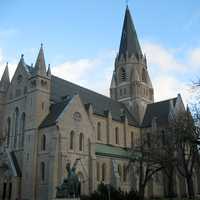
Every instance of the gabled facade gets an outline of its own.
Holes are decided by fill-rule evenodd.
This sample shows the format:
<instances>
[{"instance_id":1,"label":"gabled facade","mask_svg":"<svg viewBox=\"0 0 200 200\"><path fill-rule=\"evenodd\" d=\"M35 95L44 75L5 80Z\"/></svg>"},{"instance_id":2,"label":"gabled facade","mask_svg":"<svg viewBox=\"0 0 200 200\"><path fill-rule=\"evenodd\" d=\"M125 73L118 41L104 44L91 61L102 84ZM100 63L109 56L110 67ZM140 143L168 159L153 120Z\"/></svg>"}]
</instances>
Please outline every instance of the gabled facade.
<instances>
[{"instance_id":1,"label":"gabled facade","mask_svg":"<svg viewBox=\"0 0 200 200\"><path fill-rule=\"evenodd\" d=\"M138 188L138 180L137 165L133 166L133 170L126 170L130 157L130 150L133 145L139 144L141 135L151 131L156 128L160 131L164 130L170 118L180 110L185 109L180 94L176 98L154 103L154 90L148 72L146 57L142 52L135 29L130 12L127 6L123 27L119 51L115 61L115 65L110 88L110 98L97 93L62 79L51 74L50 66L46 67L43 47L42 44L34 66L27 65L22 55L12 80L9 79L8 64L0 82L0 199L7 200L21 199L26 200L42 200L46 199L53 200L56 194L56 187L61 184L66 174L66 163L70 162L72 164L77 161L77 171L81 184L81 194L88 194L96 190L99 183L111 184L115 187L127 191ZM159 175L149 185L146 192L146 196L164 196L167 187L164 183L163 175ZM176 195L183 195L186 190L183 180L177 176ZM195 180L195 193L199 192L198 180Z\"/></svg>"}]
</instances>

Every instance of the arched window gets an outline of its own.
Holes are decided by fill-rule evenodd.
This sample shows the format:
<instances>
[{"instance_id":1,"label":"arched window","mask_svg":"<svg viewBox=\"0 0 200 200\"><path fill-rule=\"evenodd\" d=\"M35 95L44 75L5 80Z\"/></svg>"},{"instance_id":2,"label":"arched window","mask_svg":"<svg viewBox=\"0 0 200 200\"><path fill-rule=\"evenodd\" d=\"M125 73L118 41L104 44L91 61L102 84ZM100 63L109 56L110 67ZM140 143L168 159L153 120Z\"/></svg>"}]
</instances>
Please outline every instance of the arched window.
<instances>
[{"instance_id":1,"label":"arched window","mask_svg":"<svg viewBox=\"0 0 200 200\"><path fill-rule=\"evenodd\" d=\"M7 120L7 146L9 147L10 142L11 130L11 119L10 116Z\"/></svg>"},{"instance_id":2,"label":"arched window","mask_svg":"<svg viewBox=\"0 0 200 200\"><path fill-rule=\"evenodd\" d=\"M41 162L41 181L44 182L45 180L45 163L43 162Z\"/></svg>"},{"instance_id":3,"label":"arched window","mask_svg":"<svg viewBox=\"0 0 200 200\"><path fill-rule=\"evenodd\" d=\"M41 140L41 150L44 151L46 150L46 137L43 133Z\"/></svg>"},{"instance_id":4,"label":"arched window","mask_svg":"<svg viewBox=\"0 0 200 200\"><path fill-rule=\"evenodd\" d=\"M102 181L105 181L106 175L106 164L104 162L102 165Z\"/></svg>"},{"instance_id":5,"label":"arched window","mask_svg":"<svg viewBox=\"0 0 200 200\"><path fill-rule=\"evenodd\" d=\"M123 166L123 181L126 182L127 180L127 168L125 164Z\"/></svg>"},{"instance_id":6,"label":"arched window","mask_svg":"<svg viewBox=\"0 0 200 200\"><path fill-rule=\"evenodd\" d=\"M15 123L14 136L14 148L16 148L17 142L18 129L19 115L19 110L17 107L15 110Z\"/></svg>"},{"instance_id":7,"label":"arched window","mask_svg":"<svg viewBox=\"0 0 200 200\"><path fill-rule=\"evenodd\" d=\"M80 133L79 140L79 151L83 151L83 147L84 139L83 133Z\"/></svg>"},{"instance_id":8,"label":"arched window","mask_svg":"<svg viewBox=\"0 0 200 200\"><path fill-rule=\"evenodd\" d=\"M24 112L21 117L21 132L22 136L21 139L21 147L24 147L24 143L25 131L25 117L26 119L25 114Z\"/></svg>"},{"instance_id":9,"label":"arched window","mask_svg":"<svg viewBox=\"0 0 200 200\"><path fill-rule=\"evenodd\" d=\"M96 170L97 176L97 181L100 181L100 165L98 161L96 167L98 168L96 169L97 171Z\"/></svg>"},{"instance_id":10,"label":"arched window","mask_svg":"<svg viewBox=\"0 0 200 200\"><path fill-rule=\"evenodd\" d=\"M142 72L142 80L143 82L147 82L145 69L143 69Z\"/></svg>"},{"instance_id":11,"label":"arched window","mask_svg":"<svg viewBox=\"0 0 200 200\"><path fill-rule=\"evenodd\" d=\"M73 150L74 148L74 133L75 132L71 131L70 136L70 150Z\"/></svg>"},{"instance_id":12,"label":"arched window","mask_svg":"<svg viewBox=\"0 0 200 200\"><path fill-rule=\"evenodd\" d=\"M120 177L121 180L122 177L122 168L120 164L118 166L118 173Z\"/></svg>"},{"instance_id":13,"label":"arched window","mask_svg":"<svg viewBox=\"0 0 200 200\"><path fill-rule=\"evenodd\" d=\"M121 81L126 81L126 72L124 68L121 68L120 71L120 75Z\"/></svg>"},{"instance_id":14,"label":"arched window","mask_svg":"<svg viewBox=\"0 0 200 200\"><path fill-rule=\"evenodd\" d=\"M116 144L119 144L119 130L117 126L115 129L115 138Z\"/></svg>"},{"instance_id":15,"label":"arched window","mask_svg":"<svg viewBox=\"0 0 200 200\"><path fill-rule=\"evenodd\" d=\"M97 124L97 140L101 140L101 123L99 121Z\"/></svg>"},{"instance_id":16,"label":"arched window","mask_svg":"<svg viewBox=\"0 0 200 200\"><path fill-rule=\"evenodd\" d=\"M166 144L165 131L163 130L161 131L162 141L162 145L165 145Z\"/></svg>"},{"instance_id":17,"label":"arched window","mask_svg":"<svg viewBox=\"0 0 200 200\"><path fill-rule=\"evenodd\" d=\"M135 133L131 132L131 147L133 147L134 143L134 134Z\"/></svg>"},{"instance_id":18,"label":"arched window","mask_svg":"<svg viewBox=\"0 0 200 200\"><path fill-rule=\"evenodd\" d=\"M151 145L151 136L150 132L147 132L147 145L150 149Z\"/></svg>"}]
</instances>

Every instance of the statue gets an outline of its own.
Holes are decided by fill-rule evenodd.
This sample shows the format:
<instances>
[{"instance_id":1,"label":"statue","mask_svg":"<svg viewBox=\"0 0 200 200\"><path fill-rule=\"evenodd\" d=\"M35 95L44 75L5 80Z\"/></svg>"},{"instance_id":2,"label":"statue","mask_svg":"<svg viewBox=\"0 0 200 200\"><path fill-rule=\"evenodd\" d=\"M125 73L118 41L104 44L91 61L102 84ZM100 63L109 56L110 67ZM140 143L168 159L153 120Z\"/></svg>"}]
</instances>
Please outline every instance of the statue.
<instances>
[{"instance_id":1,"label":"statue","mask_svg":"<svg viewBox=\"0 0 200 200\"><path fill-rule=\"evenodd\" d=\"M56 198L76 198L80 196L80 182L76 173L76 167L80 159L76 159L76 160L72 168L70 167L70 163L68 162L66 166L66 167L68 174L67 178L64 179L63 183L59 186L57 188Z\"/></svg>"}]
</instances>

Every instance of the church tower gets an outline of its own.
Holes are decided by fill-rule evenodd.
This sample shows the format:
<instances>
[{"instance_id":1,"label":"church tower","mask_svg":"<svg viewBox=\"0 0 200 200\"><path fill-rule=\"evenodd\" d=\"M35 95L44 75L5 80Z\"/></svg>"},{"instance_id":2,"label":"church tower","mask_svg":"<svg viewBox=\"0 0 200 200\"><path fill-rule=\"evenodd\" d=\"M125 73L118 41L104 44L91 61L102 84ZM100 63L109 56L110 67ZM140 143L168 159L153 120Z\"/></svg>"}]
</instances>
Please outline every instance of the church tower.
<instances>
[{"instance_id":1,"label":"church tower","mask_svg":"<svg viewBox=\"0 0 200 200\"><path fill-rule=\"evenodd\" d=\"M147 63L145 55L143 54L139 43L137 35L132 19L128 6L127 6L125 14L124 22L122 32L120 46L118 54L115 60L115 68L114 70L110 88L110 95L112 99L116 100L125 104L129 110L138 121L138 123L141 123L145 112L146 106L148 103L152 103L154 100L154 93L153 88L148 72L147 67Z\"/></svg>"}]
</instances>

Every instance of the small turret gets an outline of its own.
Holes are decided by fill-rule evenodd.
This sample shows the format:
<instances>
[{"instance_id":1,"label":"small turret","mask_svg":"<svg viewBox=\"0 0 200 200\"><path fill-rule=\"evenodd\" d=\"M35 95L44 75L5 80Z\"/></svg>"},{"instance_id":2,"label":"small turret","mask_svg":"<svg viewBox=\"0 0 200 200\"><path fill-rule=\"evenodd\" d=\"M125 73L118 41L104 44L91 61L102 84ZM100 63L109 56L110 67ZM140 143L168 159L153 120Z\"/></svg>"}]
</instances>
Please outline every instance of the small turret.
<instances>
[{"instance_id":1,"label":"small turret","mask_svg":"<svg viewBox=\"0 0 200 200\"><path fill-rule=\"evenodd\" d=\"M47 76L50 77L51 77L51 71L50 64L48 65Z\"/></svg>"},{"instance_id":2,"label":"small turret","mask_svg":"<svg viewBox=\"0 0 200 200\"><path fill-rule=\"evenodd\" d=\"M44 54L43 45L42 43L41 45L37 59L35 65L35 74L38 75L42 76L46 76L46 67Z\"/></svg>"},{"instance_id":3,"label":"small turret","mask_svg":"<svg viewBox=\"0 0 200 200\"><path fill-rule=\"evenodd\" d=\"M8 63L7 63L3 74L1 79L0 86L0 91L2 92L6 92L10 84L9 72L8 67Z\"/></svg>"}]
</instances>

